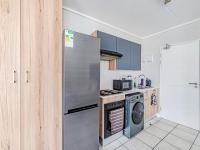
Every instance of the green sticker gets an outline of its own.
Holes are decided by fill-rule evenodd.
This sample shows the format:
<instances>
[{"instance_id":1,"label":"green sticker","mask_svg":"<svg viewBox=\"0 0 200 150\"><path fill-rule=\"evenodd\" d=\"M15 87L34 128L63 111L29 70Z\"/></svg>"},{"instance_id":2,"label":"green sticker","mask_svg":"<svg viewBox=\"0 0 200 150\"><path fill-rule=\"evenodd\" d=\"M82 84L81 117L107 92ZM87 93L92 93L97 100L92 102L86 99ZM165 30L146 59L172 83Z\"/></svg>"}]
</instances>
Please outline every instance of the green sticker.
<instances>
[{"instance_id":1,"label":"green sticker","mask_svg":"<svg viewBox=\"0 0 200 150\"><path fill-rule=\"evenodd\" d=\"M70 30L65 30L65 47L69 47L73 48L74 36L74 31Z\"/></svg>"}]
</instances>

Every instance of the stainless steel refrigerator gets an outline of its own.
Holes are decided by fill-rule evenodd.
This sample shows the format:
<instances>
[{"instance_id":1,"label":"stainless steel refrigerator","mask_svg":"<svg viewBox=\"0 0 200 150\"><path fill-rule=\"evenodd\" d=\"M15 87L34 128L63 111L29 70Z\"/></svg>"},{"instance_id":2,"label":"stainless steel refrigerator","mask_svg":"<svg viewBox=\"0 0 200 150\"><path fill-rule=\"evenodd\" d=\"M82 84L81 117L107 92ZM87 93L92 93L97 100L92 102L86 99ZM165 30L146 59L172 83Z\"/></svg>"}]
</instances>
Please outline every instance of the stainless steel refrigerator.
<instances>
[{"instance_id":1,"label":"stainless steel refrigerator","mask_svg":"<svg viewBox=\"0 0 200 150\"><path fill-rule=\"evenodd\" d=\"M99 150L99 137L98 133L99 129L99 113L98 103L99 99L100 79L100 40L97 38L79 33L70 30L64 29L63 46L63 107L63 150Z\"/></svg>"}]
</instances>

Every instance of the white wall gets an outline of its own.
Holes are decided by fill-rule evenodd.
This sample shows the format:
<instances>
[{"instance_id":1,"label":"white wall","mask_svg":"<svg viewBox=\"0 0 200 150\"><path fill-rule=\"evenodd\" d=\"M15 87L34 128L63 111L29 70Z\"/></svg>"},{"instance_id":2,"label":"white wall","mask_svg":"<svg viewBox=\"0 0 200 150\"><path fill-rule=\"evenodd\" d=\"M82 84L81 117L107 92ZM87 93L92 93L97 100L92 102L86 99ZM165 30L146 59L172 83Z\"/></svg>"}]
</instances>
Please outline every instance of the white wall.
<instances>
[{"instance_id":1,"label":"white wall","mask_svg":"<svg viewBox=\"0 0 200 150\"><path fill-rule=\"evenodd\" d=\"M164 46L166 43L173 44L181 43L187 41L191 41L196 39L200 39L200 21L171 30L152 37L143 40L128 34L115 29L110 27L103 24L98 23L92 20L72 12L63 9L63 25L65 28L69 28L78 32L89 34L96 30L104 31L105 32L128 40L140 43L142 43L142 60L146 56L150 57L149 56L153 55L154 59L152 63L144 63L142 62L142 71L145 75L151 79L152 79L152 85L158 87L160 86L160 48ZM106 62L101 62L101 89L110 88L112 88L112 80L113 78L117 78L131 74L132 76L136 76L142 72L126 71L109 71L108 68L108 63Z\"/></svg>"},{"instance_id":2,"label":"white wall","mask_svg":"<svg viewBox=\"0 0 200 150\"><path fill-rule=\"evenodd\" d=\"M103 24L98 23L92 20L82 16L69 11L63 9L63 27L71 29L75 31L87 34L90 34L96 30L99 30L116 36L132 41L139 43L143 42L142 41L142 40L138 38L131 35L129 35L118 30L112 28ZM100 88L103 89L112 89L112 81L113 79L117 79L125 76L132 75L133 77L137 76L142 73L141 72L129 71L112 71L108 70L108 62L104 61L101 61L101 81Z\"/></svg>"},{"instance_id":3,"label":"white wall","mask_svg":"<svg viewBox=\"0 0 200 150\"><path fill-rule=\"evenodd\" d=\"M98 30L108 33L109 33L116 36L132 41L139 43L143 42L141 41L143 40L138 38L123 32L110 27L103 24L101 24L90 19L77 14L72 12L65 9L63 9L63 25L65 28L69 28L75 31L87 34L90 34L95 31Z\"/></svg>"},{"instance_id":4,"label":"white wall","mask_svg":"<svg viewBox=\"0 0 200 150\"><path fill-rule=\"evenodd\" d=\"M151 78L153 82L153 85L158 86L160 85L160 48L164 46L166 43L173 44L177 44L189 41L194 41L192 40L200 39L200 21L194 23L180 27L176 29L171 30L161 34L148 38L143 40L142 47L143 45L143 57L152 55L154 56L154 60L153 63L143 63L142 65L142 69L143 73Z\"/></svg>"}]
</instances>

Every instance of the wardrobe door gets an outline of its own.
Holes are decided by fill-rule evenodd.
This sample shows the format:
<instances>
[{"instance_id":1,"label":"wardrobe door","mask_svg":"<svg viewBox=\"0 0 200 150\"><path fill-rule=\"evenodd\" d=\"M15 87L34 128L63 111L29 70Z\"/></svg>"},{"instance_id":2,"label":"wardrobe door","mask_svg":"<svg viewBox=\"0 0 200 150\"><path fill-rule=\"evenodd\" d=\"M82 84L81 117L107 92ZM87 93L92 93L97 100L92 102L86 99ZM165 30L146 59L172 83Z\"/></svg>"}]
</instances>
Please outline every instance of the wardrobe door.
<instances>
[{"instance_id":1,"label":"wardrobe door","mask_svg":"<svg viewBox=\"0 0 200 150\"><path fill-rule=\"evenodd\" d=\"M22 104L21 115L21 140L22 138L21 146L21 150L62 150L62 107L61 103L62 101L61 97L62 93L61 81L62 69L62 31L61 21L62 5L62 0L21 0L21 48L21 84L22 88L21 97Z\"/></svg>"},{"instance_id":2,"label":"wardrobe door","mask_svg":"<svg viewBox=\"0 0 200 150\"><path fill-rule=\"evenodd\" d=\"M20 78L19 80L20 74L20 17L20 0L0 0L0 150L20 150Z\"/></svg>"}]
</instances>

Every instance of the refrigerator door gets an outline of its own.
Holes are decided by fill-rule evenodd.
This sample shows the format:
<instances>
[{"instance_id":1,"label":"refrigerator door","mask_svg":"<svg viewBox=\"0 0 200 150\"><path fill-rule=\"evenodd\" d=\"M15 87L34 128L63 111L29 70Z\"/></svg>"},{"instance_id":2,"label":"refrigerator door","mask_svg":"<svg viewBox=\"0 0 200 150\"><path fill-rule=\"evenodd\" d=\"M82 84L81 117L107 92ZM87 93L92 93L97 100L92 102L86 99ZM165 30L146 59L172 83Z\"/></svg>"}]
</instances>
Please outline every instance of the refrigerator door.
<instances>
[{"instance_id":1,"label":"refrigerator door","mask_svg":"<svg viewBox=\"0 0 200 150\"><path fill-rule=\"evenodd\" d=\"M100 40L97 38L87 35L82 34L75 32L74 31L73 38L73 46L71 47L64 46L63 53L63 83L64 113L68 113L68 110L78 108L95 104L97 104L99 99L100 79Z\"/></svg>"},{"instance_id":2,"label":"refrigerator door","mask_svg":"<svg viewBox=\"0 0 200 150\"><path fill-rule=\"evenodd\" d=\"M64 116L64 137L63 141L64 145L64 150L98 150L99 148L99 144L98 126L99 122L98 117L98 107L95 108L83 111L78 112L76 113L68 114Z\"/></svg>"}]
</instances>

